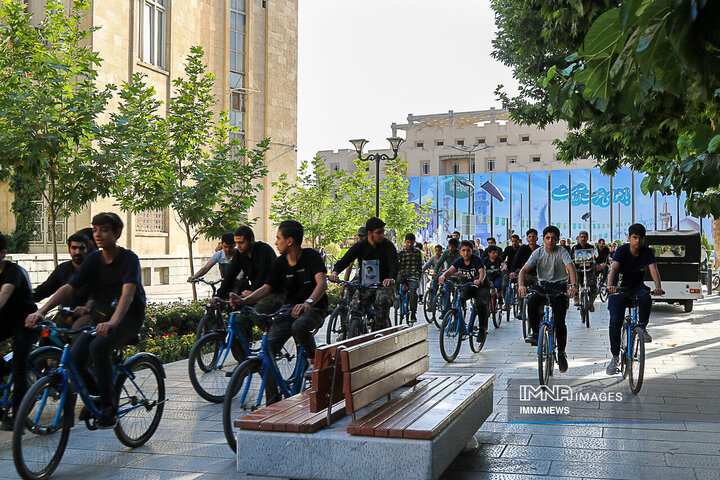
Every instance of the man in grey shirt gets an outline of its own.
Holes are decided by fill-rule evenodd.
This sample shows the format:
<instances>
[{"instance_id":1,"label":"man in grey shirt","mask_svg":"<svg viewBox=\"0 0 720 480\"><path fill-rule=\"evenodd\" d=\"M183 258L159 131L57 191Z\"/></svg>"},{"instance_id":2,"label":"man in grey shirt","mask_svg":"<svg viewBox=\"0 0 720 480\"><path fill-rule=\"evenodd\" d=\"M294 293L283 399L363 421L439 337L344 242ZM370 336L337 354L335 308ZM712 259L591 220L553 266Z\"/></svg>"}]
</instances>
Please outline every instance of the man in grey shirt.
<instances>
[{"instance_id":1,"label":"man in grey shirt","mask_svg":"<svg viewBox=\"0 0 720 480\"><path fill-rule=\"evenodd\" d=\"M558 367L561 373L567 372L568 367L567 358L565 352L567 341L567 330L565 320L568 307L568 298L575 295L577 288L577 274L573 263L567 250L558 246L560 231L556 226L547 226L543 232L543 248L537 248L532 254L520 272L519 281L519 293L521 297L525 297L527 293L525 282L532 268L536 269L539 283L535 290L541 293L554 295L551 302L557 345L557 355ZM545 298L540 295L531 295L527 302L527 313L532 332L525 340L532 345L537 345L539 324L542 317ZM570 280L570 286L566 283Z\"/></svg>"}]
</instances>

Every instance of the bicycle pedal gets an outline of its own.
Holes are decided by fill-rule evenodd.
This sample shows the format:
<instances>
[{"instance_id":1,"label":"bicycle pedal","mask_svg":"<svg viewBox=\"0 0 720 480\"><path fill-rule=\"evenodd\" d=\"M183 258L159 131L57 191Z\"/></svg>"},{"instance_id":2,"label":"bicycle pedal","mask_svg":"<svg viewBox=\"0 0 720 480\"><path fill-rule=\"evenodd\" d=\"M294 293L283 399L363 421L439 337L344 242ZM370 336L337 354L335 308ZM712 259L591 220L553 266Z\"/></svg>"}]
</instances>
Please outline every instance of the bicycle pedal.
<instances>
[{"instance_id":1,"label":"bicycle pedal","mask_svg":"<svg viewBox=\"0 0 720 480\"><path fill-rule=\"evenodd\" d=\"M232 377L233 373L233 371L229 371L225 372L225 377Z\"/></svg>"}]
</instances>

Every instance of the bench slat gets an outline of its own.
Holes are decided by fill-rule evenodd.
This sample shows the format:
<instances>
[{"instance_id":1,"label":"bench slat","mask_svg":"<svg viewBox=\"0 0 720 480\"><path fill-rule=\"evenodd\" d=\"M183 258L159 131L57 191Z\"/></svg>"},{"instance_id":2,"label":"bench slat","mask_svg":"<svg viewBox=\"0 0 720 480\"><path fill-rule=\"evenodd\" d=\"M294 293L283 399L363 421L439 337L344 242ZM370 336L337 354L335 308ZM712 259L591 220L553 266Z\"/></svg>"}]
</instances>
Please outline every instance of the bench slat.
<instances>
[{"instance_id":1,"label":"bench slat","mask_svg":"<svg viewBox=\"0 0 720 480\"><path fill-rule=\"evenodd\" d=\"M379 398L390 393L400 386L405 384L414 379L429 369L429 357L426 356L419 360L355 392L345 392L346 411L348 415L368 405Z\"/></svg>"},{"instance_id":2,"label":"bench slat","mask_svg":"<svg viewBox=\"0 0 720 480\"><path fill-rule=\"evenodd\" d=\"M315 354L314 365L315 370L312 374L312 383L310 395L310 407L312 412L319 412L324 409L327 409L328 403L327 396L329 395L333 369L332 364L332 359L336 354L338 348L342 346L348 348L374 339L379 335L388 335L406 329L407 325L399 325L364 335L356 337L329 345L318 347ZM335 403L343 399L341 375L337 374L333 403Z\"/></svg>"},{"instance_id":3,"label":"bench slat","mask_svg":"<svg viewBox=\"0 0 720 480\"><path fill-rule=\"evenodd\" d=\"M288 420L294 418L301 412L309 410L309 398L301 403L298 403L274 415L269 416L262 420L259 425L259 430L266 430L285 431L285 425Z\"/></svg>"},{"instance_id":4,"label":"bench slat","mask_svg":"<svg viewBox=\"0 0 720 480\"><path fill-rule=\"evenodd\" d=\"M258 429L261 422L267 418L303 402L308 400L307 392L301 392L301 393L257 410L235 420L234 425L237 427L247 429Z\"/></svg>"},{"instance_id":5,"label":"bench slat","mask_svg":"<svg viewBox=\"0 0 720 480\"><path fill-rule=\"evenodd\" d=\"M291 421L286 422L286 431L290 432L309 433L314 433L326 427L327 425L327 415L326 411L316 413L310 412L308 406L308 410L302 415ZM331 421L335 421L345 416L345 402L342 401L332 406Z\"/></svg>"},{"instance_id":6,"label":"bench slat","mask_svg":"<svg viewBox=\"0 0 720 480\"><path fill-rule=\"evenodd\" d=\"M428 324L415 326L365 343L343 350L340 354L342 367L343 371L351 371L357 368L412 345L427 339L428 331Z\"/></svg>"},{"instance_id":7,"label":"bench slat","mask_svg":"<svg viewBox=\"0 0 720 480\"><path fill-rule=\"evenodd\" d=\"M401 415L396 416L377 428L375 435L380 436L387 436L397 438L402 437L405 429L427 413L433 406L441 402L461 385L471 377L469 375L465 376L448 375L448 381L443 384L442 388L435 391L433 396L424 402L419 402L409 406L407 410L401 412Z\"/></svg>"},{"instance_id":8,"label":"bench slat","mask_svg":"<svg viewBox=\"0 0 720 480\"><path fill-rule=\"evenodd\" d=\"M350 424L347 428L348 433L356 435L374 435L375 428L407 406L407 402L426 397L431 391L445 380L440 377L430 377L419 382L414 391L409 389L401 394L393 394L390 402L384 403L370 413Z\"/></svg>"},{"instance_id":9,"label":"bench slat","mask_svg":"<svg viewBox=\"0 0 720 480\"><path fill-rule=\"evenodd\" d=\"M395 353L353 371L344 373L343 391L356 391L370 384L378 379L417 361L429 354L429 345L427 340L425 340Z\"/></svg>"},{"instance_id":10,"label":"bench slat","mask_svg":"<svg viewBox=\"0 0 720 480\"><path fill-rule=\"evenodd\" d=\"M482 374L475 374L444 399L440 402L436 404L433 408L410 425L403 430L403 437L407 438L422 439L430 439L448 424L476 398L482 394L491 384L494 379L494 375ZM483 386L484 384L486 388L479 388Z\"/></svg>"}]
</instances>

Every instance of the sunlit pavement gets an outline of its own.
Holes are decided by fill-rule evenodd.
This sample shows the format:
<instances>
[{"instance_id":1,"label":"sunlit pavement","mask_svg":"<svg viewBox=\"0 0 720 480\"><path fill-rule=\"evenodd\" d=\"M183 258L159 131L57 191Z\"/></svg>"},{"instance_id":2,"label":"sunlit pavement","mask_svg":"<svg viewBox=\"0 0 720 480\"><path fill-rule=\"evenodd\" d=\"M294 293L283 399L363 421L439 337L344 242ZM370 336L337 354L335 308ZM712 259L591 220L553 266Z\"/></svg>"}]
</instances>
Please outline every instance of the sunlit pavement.
<instances>
[{"instance_id":1,"label":"sunlit pavement","mask_svg":"<svg viewBox=\"0 0 720 480\"><path fill-rule=\"evenodd\" d=\"M497 329L492 327L484 350L473 355L465 341L456 362L447 365L440 355L437 328L430 326L431 370L462 373L492 373L496 375L494 412L476 435L481 445L477 451L461 454L451 465L443 479L557 479L561 478L644 479L718 479L720 469L720 422L705 422L702 411L697 412L695 422L620 423L585 425L507 423L508 379L537 379L536 351L522 340L520 322L514 319ZM111 431L87 431L83 424L72 429L67 450L53 479L226 479L235 476L234 456L225 443L220 420L222 407L202 400L193 390L187 377L187 362L182 361L166 365L168 402L159 430L145 446L132 450L122 446ZM696 302L694 312L686 314L680 306L655 305L649 330L655 340L647 346L646 386L679 379L695 381L720 380L720 296ZM569 343L567 349L570 368L567 374L554 373L558 381L567 376L592 380L606 377L605 366L609 356L607 305L596 301L596 312L591 314L591 328L585 328L573 306L568 314ZM673 412L687 412L683 398L647 395L640 391L644 418L672 418ZM15 479L9 432L0 432L0 479ZM631 395L626 380L623 385L627 395ZM325 338L322 330L317 339Z\"/></svg>"}]
</instances>

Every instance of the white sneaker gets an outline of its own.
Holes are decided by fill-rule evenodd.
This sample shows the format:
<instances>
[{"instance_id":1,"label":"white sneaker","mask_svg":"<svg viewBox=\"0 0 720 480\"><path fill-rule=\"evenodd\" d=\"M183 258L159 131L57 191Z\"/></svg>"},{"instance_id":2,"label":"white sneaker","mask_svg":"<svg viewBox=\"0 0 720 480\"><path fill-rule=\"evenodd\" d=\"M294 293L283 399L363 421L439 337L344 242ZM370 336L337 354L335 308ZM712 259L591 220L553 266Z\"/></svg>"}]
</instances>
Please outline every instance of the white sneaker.
<instances>
[{"instance_id":1,"label":"white sneaker","mask_svg":"<svg viewBox=\"0 0 720 480\"><path fill-rule=\"evenodd\" d=\"M606 368L606 374L609 375L614 375L620 372L618 366L619 362L619 358L613 357L608 364Z\"/></svg>"}]
</instances>

